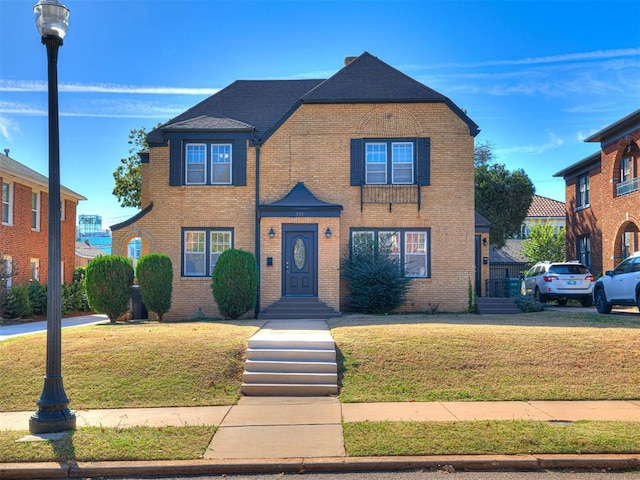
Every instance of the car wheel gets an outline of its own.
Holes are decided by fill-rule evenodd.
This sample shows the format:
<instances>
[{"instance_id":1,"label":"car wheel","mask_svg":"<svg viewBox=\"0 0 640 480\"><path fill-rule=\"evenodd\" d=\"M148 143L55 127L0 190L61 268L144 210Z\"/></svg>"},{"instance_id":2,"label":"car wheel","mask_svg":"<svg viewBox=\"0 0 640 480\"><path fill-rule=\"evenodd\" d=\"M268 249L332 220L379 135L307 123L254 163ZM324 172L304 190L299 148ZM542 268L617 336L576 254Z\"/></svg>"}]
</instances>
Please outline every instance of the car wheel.
<instances>
[{"instance_id":1,"label":"car wheel","mask_svg":"<svg viewBox=\"0 0 640 480\"><path fill-rule=\"evenodd\" d=\"M534 293L534 299L541 303L545 303L546 302L546 298L542 295L537 287L536 286Z\"/></svg>"},{"instance_id":2,"label":"car wheel","mask_svg":"<svg viewBox=\"0 0 640 480\"><path fill-rule=\"evenodd\" d=\"M566 306L566 305L568 301L567 299L558 299L557 302L559 306Z\"/></svg>"},{"instance_id":3,"label":"car wheel","mask_svg":"<svg viewBox=\"0 0 640 480\"><path fill-rule=\"evenodd\" d=\"M598 288L594 294L594 298L596 306L598 313L603 314L610 314L612 307L607 301L605 292L603 288Z\"/></svg>"},{"instance_id":4,"label":"car wheel","mask_svg":"<svg viewBox=\"0 0 640 480\"><path fill-rule=\"evenodd\" d=\"M590 307L593 305L593 301L592 297L588 297L580 300L582 307Z\"/></svg>"}]
</instances>

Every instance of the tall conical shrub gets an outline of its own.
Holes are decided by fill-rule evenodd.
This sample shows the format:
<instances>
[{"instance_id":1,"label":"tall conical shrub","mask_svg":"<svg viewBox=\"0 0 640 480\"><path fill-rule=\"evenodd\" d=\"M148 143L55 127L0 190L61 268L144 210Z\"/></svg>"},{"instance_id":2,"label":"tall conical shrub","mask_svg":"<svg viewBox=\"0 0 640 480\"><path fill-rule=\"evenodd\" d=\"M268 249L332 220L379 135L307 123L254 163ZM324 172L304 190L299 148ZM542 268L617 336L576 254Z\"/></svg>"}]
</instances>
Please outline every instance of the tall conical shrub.
<instances>
[{"instance_id":1,"label":"tall conical shrub","mask_svg":"<svg viewBox=\"0 0 640 480\"><path fill-rule=\"evenodd\" d=\"M148 310L154 312L158 315L158 321L162 323L163 315L171 308L172 294L172 284L173 278L172 263L170 259L167 255L158 253L152 253L139 258L136 268L136 276L142 301Z\"/></svg>"},{"instance_id":2,"label":"tall conical shrub","mask_svg":"<svg viewBox=\"0 0 640 480\"><path fill-rule=\"evenodd\" d=\"M222 316L233 319L238 318L254 308L257 302L258 274L257 262L255 256L249 252L237 249L229 249L222 253L218 259L214 269L211 287L215 301Z\"/></svg>"},{"instance_id":3,"label":"tall conical shrub","mask_svg":"<svg viewBox=\"0 0 640 480\"><path fill-rule=\"evenodd\" d=\"M134 271L131 260L122 256L108 255L106 256L98 256L89 263L86 269L86 287L89 304L94 311L107 314L111 323L115 323L118 318L129 310L129 304L134 276Z\"/></svg>"}]
</instances>

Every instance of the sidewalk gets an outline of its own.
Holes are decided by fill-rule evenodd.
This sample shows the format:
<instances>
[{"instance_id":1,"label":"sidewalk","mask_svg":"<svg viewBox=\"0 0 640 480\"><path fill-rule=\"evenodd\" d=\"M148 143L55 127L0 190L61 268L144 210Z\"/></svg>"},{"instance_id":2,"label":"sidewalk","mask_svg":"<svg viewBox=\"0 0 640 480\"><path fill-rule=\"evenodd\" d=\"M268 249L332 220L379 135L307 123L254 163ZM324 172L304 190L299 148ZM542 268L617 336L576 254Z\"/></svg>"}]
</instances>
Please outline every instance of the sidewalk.
<instances>
[{"instance_id":1,"label":"sidewalk","mask_svg":"<svg viewBox=\"0 0 640 480\"><path fill-rule=\"evenodd\" d=\"M12 325L0 325L0 342L6 339L22 335L47 331L47 321L39 321L37 322L28 322ZM61 323L63 329L66 328L84 326L108 321L107 315L99 314L94 314L90 315L62 318Z\"/></svg>"},{"instance_id":2,"label":"sidewalk","mask_svg":"<svg viewBox=\"0 0 640 480\"><path fill-rule=\"evenodd\" d=\"M96 410L76 411L78 429L88 426L121 427L152 426L216 425L218 429L202 460L186 461L90 462L19 464L0 464L0 479L85 477L102 476L249 473L377 471L448 468L459 470L532 470L570 468L576 469L589 468L621 470L640 469L640 454L616 455L458 455L418 457L348 457L344 449L342 422L384 421L516 420L521 419L564 422L583 420L612 420L640 422L640 401L583 401L481 402L428 402L353 404L341 404L336 397L242 397L235 406L189 407ZM28 430L28 418L33 412L0 412L0 430Z\"/></svg>"}]
</instances>

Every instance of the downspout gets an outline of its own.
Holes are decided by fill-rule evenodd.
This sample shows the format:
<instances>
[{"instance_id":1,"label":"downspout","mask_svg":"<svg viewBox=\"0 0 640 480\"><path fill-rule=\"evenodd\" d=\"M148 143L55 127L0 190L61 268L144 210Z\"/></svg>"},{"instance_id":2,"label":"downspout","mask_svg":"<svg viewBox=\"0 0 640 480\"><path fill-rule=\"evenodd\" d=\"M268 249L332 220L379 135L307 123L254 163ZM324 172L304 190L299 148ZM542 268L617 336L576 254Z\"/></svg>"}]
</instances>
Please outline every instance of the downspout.
<instances>
[{"instance_id":1,"label":"downspout","mask_svg":"<svg viewBox=\"0 0 640 480\"><path fill-rule=\"evenodd\" d=\"M255 228L254 226L255 233L255 251L257 263L259 280L258 283L257 300L254 314L254 318L258 318L258 315L261 309L260 304L261 276L261 260L260 237L260 225L259 208L260 200L259 202L260 180L260 144L256 144L256 160L255 199Z\"/></svg>"}]
</instances>

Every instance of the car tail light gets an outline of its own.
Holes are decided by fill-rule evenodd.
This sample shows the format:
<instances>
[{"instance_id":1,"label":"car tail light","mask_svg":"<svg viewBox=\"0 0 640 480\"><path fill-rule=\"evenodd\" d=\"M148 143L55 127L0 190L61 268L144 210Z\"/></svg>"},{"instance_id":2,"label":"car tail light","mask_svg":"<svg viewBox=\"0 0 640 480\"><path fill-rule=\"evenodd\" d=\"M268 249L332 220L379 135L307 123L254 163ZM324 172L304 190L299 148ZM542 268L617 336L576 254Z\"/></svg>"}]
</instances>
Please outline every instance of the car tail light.
<instances>
[{"instance_id":1,"label":"car tail light","mask_svg":"<svg viewBox=\"0 0 640 480\"><path fill-rule=\"evenodd\" d=\"M588 275L585 277L585 281L595 282L595 279L593 275Z\"/></svg>"},{"instance_id":2,"label":"car tail light","mask_svg":"<svg viewBox=\"0 0 640 480\"><path fill-rule=\"evenodd\" d=\"M555 275L546 275L542 277L545 282L551 282L554 280L558 280L558 277Z\"/></svg>"}]
</instances>

